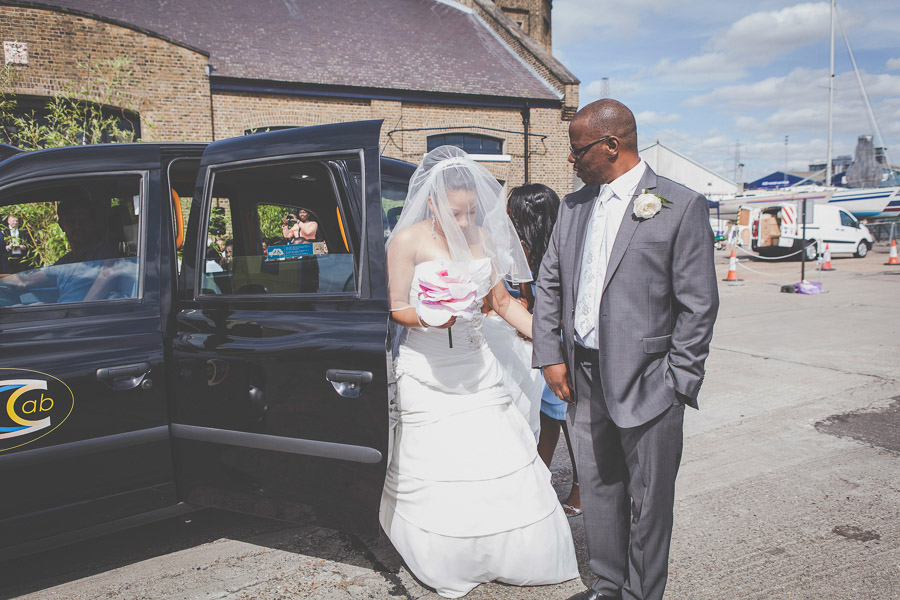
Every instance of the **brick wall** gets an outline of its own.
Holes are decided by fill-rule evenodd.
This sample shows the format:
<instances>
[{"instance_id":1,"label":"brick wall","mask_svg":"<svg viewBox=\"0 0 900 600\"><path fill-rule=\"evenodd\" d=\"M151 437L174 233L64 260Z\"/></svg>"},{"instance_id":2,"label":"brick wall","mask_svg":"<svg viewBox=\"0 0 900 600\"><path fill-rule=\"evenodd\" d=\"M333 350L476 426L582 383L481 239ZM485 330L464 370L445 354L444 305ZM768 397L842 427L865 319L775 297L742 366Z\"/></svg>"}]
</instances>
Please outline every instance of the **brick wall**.
<instances>
[{"instance_id":1,"label":"brick wall","mask_svg":"<svg viewBox=\"0 0 900 600\"><path fill-rule=\"evenodd\" d=\"M524 7L532 7L532 0L503 0L499 6L490 0L457 0L470 8L519 56L554 89L562 95L564 105L568 110L563 112L571 117L578 106L578 79L553 57L549 49L549 41L546 46L540 41L529 36L502 10L502 6L520 4Z\"/></svg>"},{"instance_id":2,"label":"brick wall","mask_svg":"<svg viewBox=\"0 0 900 600\"><path fill-rule=\"evenodd\" d=\"M517 22L521 20L525 33L540 43L549 51L551 47L551 27L550 29L552 4L552 0L493 0L495 4L499 6L504 13Z\"/></svg>"},{"instance_id":3,"label":"brick wall","mask_svg":"<svg viewBox=\"0 0 900 600\"><path fill-rule=\"evenodd\" d=\"M125 94L125 104L140 114L144 139L156 141L206 141L211 137L209 84L204 70L208 60L204 54L144 33L95 19L53 11L0 5L0 40L28 43L29 66L12 66L19 76L15 92L24 95L49 96L63 92L69 84L84 85L86 89L98 89L86 82L86 72L79 64L98 64L103 60L129 57L131 74L120 88Z\"/></svg>"},{"instance_id":4,"label":"brick wall","mask_svg":"<svg viewBox=\"0 0 900 600\"><path fill-rule=\"evenodd\" d=\"M50 96L82 76L77 64L124 56L131 57L133 74L122 87L145 123L152 122L156 128L144 131L144 137L156 141L206 141L244 135L245 130L284 125L302 126L370 119L384 119L381 142L385 155L418 164L427 147L427 136L452 131L488 135L504 139L504 153L510 156L509 162L483 162L490 172L511 187L524 183L524 147L522 115L518 109L485 108L390 101L221 92L210 93L205 68L208 57L199 52L136 30L76 15L28 8L0 6L0 40L28 42L30 65L15 68L21 76L16 91L21 94ZM530 132L546 138L530 137L530 181L546 183L562 195L572 190L571 169L566 162L568 122L561 119L560 109L532 109ZM574 96L577 105L577 86L556 82L566 91L567 103ZM478 130L477 126L504 129L515 133ZM430 131L394 131L426 128Z\"/></svg>"},{"instance_id":5,"label":"brick wall","mask_svg":"<svg viewBox=\"0 0 900 600\"><path fill-rule=\"evenodd\" d=\"M504 152L511 157L509 162L484 162L485 167L496 177L507 182L508 188L524 183L524 137L521 111L514 109L485 108L374 100L351 100L279 95L260 95L230 92L213 94L216 135L218 139L243 135L246 130L285 125L305 126L370 119L383 119L381 142L383 155L417 164L426 150L428 136L450 132L466 132L502 138ZM530 132L547 138L530 137L530 181L545 183L562 195L572 190L572 170L566 161L568 150L568 122L561 121L559 109L531 109ZM510 130L516 134L481 130L476 127ZM412 129L428 129L424 131L399 131ZM449 127L466 129L445 129Z\"/></svg>"}]
</instances>

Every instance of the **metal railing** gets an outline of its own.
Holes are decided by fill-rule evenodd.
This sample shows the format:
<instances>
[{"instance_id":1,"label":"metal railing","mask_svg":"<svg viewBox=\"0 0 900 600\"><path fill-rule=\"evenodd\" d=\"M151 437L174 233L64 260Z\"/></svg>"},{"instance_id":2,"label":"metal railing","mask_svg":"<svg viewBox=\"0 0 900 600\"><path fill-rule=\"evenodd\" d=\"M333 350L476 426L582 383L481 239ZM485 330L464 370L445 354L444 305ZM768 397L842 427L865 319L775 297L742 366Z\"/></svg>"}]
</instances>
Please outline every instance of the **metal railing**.
<instances>
[{"instance_id":1,"label":"metal railing","mask_svg":"<svg viewBox=\"0 0 900 600\"><path fill-rule=\"evenodd\" d=\"M866 223L866 226L872 234L877 244L889 244L892 239L896 239L900 234L900 220L896 219L886 220L887 221L870 222Z\"/></svg>"}]
</instances>

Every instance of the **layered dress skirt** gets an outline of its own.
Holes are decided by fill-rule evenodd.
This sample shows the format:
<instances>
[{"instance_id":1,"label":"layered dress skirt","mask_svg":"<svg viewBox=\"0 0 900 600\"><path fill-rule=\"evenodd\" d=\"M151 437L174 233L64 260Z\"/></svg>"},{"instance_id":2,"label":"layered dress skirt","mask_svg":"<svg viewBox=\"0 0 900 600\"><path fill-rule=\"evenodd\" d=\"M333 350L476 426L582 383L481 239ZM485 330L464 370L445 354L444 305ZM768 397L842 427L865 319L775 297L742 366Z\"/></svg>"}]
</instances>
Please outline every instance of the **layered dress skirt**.
<instances>
[{"instance_id":1,"label":"layered dress skirt","mask_svg":"<svg viewBox=\"0 0 900 600\"><path fill-rule=\"evenodd\" d=\"M520 411L514 405L501 368L485 341L479 312L472 321L460 321L452 328L454 348L450 348L446 329L410 329L395 362L399 415L381 503L380 520L384 530L415 576L446 598L461 597L482 582L497 581L519 585L556 584L579 576L569 524L550 482L550 473L537 454L534 433Z\"/></svg>"}]
</instances>

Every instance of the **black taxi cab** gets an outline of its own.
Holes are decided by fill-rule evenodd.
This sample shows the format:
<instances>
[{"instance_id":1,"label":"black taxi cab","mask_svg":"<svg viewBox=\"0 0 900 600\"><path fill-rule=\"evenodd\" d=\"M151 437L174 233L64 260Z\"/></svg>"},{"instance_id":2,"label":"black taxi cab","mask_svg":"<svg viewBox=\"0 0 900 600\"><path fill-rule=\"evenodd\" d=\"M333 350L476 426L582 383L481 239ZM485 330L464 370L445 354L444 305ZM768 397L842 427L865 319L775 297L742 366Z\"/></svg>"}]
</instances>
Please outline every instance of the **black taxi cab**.
<instances>
[{"instance_id":1,"label":"black taxi cab","mask_svg":"<svg viewBox=\"0 0 900 600\"><path fill-rule=\"evenodd\" d=\"M0 560L205 507L217 507L290 521L309 521L344 530L375 535L388 446L388 356L390 344L384 240L401 207L413 165L379 157L380 120L283 130L202 144L132 144L73 147L14 154L0 161L0 215L24 215L18 232L33 259L0 279ZM38 231L27 215L42 215L59 224L53 231Z\"/></svg>"}]
</instances>

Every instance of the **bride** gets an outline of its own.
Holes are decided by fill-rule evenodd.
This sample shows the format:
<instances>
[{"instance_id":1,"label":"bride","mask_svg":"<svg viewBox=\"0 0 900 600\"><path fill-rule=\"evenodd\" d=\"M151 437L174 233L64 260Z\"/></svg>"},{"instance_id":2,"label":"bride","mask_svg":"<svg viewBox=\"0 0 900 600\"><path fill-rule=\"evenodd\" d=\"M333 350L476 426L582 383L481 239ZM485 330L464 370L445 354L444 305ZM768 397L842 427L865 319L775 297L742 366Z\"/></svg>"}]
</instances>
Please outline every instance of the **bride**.
<instances>
[{"instance_id":1,"label":"bride","mask_svg":"<svg viewBox=\"0 0 900 600\"><path fill-rule=\"evenodd\" d=\"M482 312L492 309L524 335L531 337L531 316L523 306L509 297L502 280L529 281L531 274L515 230L506 215L501 185L483 168L456 147L442 146L427 154L413 176L403 212L386 244L392 320L406 328L395 363L399 416L381 504L380 524L413 573L444 597L461 597L479 584L494 580L517 585L554 584L579 576L568 522L550 482L550 473L538 456L533 434L521 413L511 403L510 392L503 386L503 372L482 334ZM477 290L472 296L473 310L440 323L419 305L420 282L449 267Z\"/></svg>"}]
</instances>

